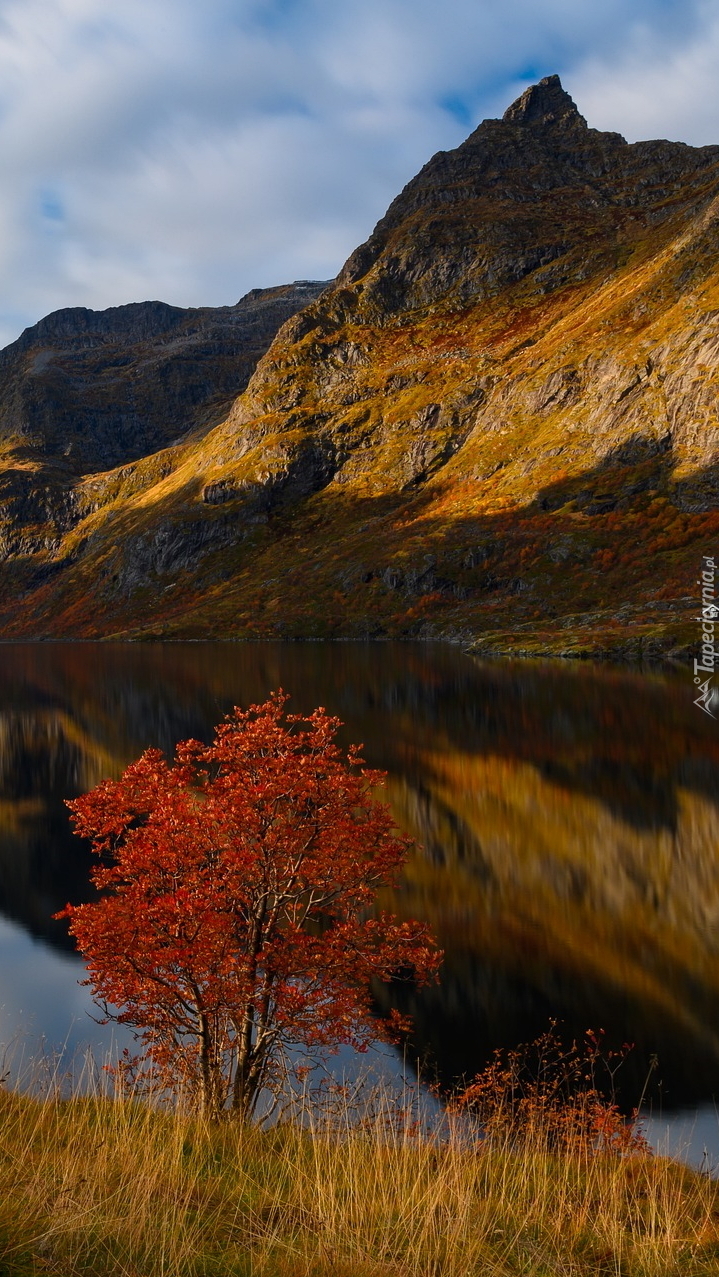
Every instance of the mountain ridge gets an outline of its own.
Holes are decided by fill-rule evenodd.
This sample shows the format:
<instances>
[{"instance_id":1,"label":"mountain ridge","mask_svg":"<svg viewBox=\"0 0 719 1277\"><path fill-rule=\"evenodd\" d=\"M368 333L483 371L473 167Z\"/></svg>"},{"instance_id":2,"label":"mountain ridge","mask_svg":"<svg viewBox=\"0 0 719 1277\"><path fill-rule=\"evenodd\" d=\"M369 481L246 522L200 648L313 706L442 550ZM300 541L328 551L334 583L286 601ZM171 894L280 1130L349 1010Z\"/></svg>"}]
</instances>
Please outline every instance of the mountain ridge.
<instances>
[{"instance_id":1,"label":"mountain ridge","mask_svg":"<svg viewBox=\"0 0 719 1277\"><path fill-rule=\"evenodd\" d=\"M130 475L117 468L77 477L72 490L73 513L56 544L7 559L0 622L5 635L172 637L340 637L431 636L473 639L482 650L687 654L694 639L696 565L719 531L719 276L712 253L719 222L719 149L659 141L634 143L589 128L557 77L548 77L522 94L500 120L484 121L459 148L431 157L327 288L283 323L224 418L134 459Z\"/></svg>"}]
</instances>

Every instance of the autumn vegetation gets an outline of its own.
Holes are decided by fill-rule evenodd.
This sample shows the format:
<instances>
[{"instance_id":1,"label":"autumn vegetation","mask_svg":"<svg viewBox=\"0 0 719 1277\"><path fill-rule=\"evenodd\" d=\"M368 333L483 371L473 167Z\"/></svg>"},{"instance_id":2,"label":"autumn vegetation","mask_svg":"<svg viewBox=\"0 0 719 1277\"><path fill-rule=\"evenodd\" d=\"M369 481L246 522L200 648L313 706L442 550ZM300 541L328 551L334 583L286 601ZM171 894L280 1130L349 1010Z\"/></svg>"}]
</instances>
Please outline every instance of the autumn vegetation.
<instances>
[{"instance_id":1,"label":"autumn vegetation","mask_svg":"<svg viewBox=\"0 0 719 1277\"><path fill-rule=\"evenodd\" d=\"M98 1084L68 1099L52 1088L42 1097L0 1090L0 1272L6 1277L55 1272L77 1277L302 1277L541 1277L711 1277L719 1264L719 1189L715 1180L647 1150L636 1122L626 1121L586 1083L570 1097L557 1094L555 1072L517 1092L518 1061L504 1056L474 1081L461 1102L431 1125L416 1089L373 1091L340 1086L321 1103L298 1103L270 1128L248 1122L216 1122L181 1105L169 1111L124 1094L104 1095Z\"/></svg>"},{"instance_id":2,"label":"autumn vegetation","mask_svg":"<svg viewBox=\"0 0 719 1277\"><path fill-rule=\"evenodd\" d=\"M142 1051L118 1065L124 1081L195 1098L208 1118L217 1119L229 1108L243 1119L252 1116L263 1093L276 1096L291 1065L288 1051L313 1053L345 1044L361 1052L381 1033L394 1037L406 1026L395 1011L383 1023L371 1014L371 983L411 978L419 984L435 978L440 956L425 925L370 911L378 890L394 882L411 844L397 833L389 806L378 803L373 793L383 776L362 766L358 748L351 745L345 760L334 740L339 723L319 708L307 719L285 712L287 696L278 691L263 704L235 710L218 728L210 746L192 740L179 742L172 766L158 750L148 750L116 781L108 780L69 804L77 833L90 839L100 861L91 875L100 898L62 911L87 963L90 985L105 1017L133 1027Z\"/></svg>"},{"instance_id":3,"label":"autumn vegetation","mask_svg":"<svg viewBox=\"0 0 719 1277\"><path fill-rule=\"evenodd\" d=\"M380 776L361 765L357 749L342 756L335 742L336 722L320 710L306 718L287 714L279 694L222 722L211 745L184 741L171 765L154 751L72 804L76 827L94 840L98 899L67 910L101 1004L140 1033L140 1055L133 1068L28 1077L0 1094L0 1275L19 1277L55 1272L74 1277L291 1277L586 1277L709 1277L719 1266L719 1192L716 1181L650 1150L643 1136L640 1115L621 1111L615 1085L627 1051L605 1052L598 1034L564 1047L553 1032L523 1050L500 1053L455 1095L430 1096L418 1085L327 1082L283 1068L283 1046L294 1041L309 1050L346 1040L361 1047L382 1028L371 1015L369 977L433 976L438 957L425 930L372 913L377 890L399 870L407 848L374 793ZM276 1100L271 1110L256 1103L262 1089Z\"/></svg>"}]
</instances>

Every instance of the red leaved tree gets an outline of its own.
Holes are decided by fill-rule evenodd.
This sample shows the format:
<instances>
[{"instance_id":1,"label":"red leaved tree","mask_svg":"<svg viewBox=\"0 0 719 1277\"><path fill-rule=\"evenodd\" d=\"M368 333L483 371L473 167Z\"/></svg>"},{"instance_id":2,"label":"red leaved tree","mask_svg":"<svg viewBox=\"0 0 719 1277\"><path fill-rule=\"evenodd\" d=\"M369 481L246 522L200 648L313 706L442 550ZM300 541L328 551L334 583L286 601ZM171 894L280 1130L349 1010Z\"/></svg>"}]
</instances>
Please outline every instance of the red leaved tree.
<instances>
[{"instance_id":1,"label":"red leaved tree","mask_svg":"<svg viewBox=\"0 0 719 1277\"><path fill-rule=\"evenodd\" d=\"M158 750L149 749L115 781L107 781L69 804L77 833L90 839L101 860L91 876L101 895L97 900L61 911L85 958L94 995L105 1016L135 1028L145 1061L163 1087L190 1087L211 1117L230 1107L244 1117L253 1114L261 1089L274 1084L286 1047L331 1047L348 1043L362 1050L379 1031L371 1013L371 982L407 977L424 983L436 976L440 956L426 927L370 911L378 889L394 882L411 844L395 830L389 808L371 797L383 774L365 768L355 746L344 757L335 741L339 721L317 708L309 718L285 713L286 694L278 691L265 704L237 709L217 728L213 744L181 741L171 766ZM397 1023L390 1018L383 1028L389 1036Z\"/></svg>"}]
</instances>

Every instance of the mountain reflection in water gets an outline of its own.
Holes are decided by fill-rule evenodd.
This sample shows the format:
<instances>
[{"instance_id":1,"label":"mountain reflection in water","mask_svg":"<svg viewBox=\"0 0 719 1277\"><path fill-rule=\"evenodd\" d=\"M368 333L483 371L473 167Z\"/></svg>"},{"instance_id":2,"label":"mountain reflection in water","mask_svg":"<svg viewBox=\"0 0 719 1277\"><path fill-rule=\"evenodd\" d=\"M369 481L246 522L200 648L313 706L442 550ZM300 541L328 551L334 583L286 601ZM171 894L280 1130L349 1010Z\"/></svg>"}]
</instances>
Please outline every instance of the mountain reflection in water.
<instances>
[{"instance_id":1,"label":"mountain reflection in water","mask_svg":"<svg viewBox=\"0 0 719 1277\"><path fill-rule=\"evenodd\" d=\"M690 681L589 666L531 662L480 663L446 646L426 644L31 644L3 646L0 679L0 912L54 950L72 977L68 984L68 1020L81 970L62 925L50 920L56 908L87 895L88 852L69 831L63 801L120 771L149 744L171 753L178 738L205 738L231 705L260 701L280 685L292 694L291 709L309 711L320 703L343 720L342 742L363 741L367 761L388 771L387 793L399 821L421 844L391 902L398 913L430 919L446 952L440 987L411 996L390 990L414 1015L416 1053L431 1060L442 1082L477 1071L494 1047L529 1040L558 1017L567 1036L603 1027L611 1044L637 1043L623 1071L622 1099L630 1103L641 1091L652 1054L658 1054L664 1102L670 1107L707 1102L719 1088L719 737L716 724L694 706ZM0 1003L16 1003L23 970L0 971Z\"/></svg>"}]
</instances>

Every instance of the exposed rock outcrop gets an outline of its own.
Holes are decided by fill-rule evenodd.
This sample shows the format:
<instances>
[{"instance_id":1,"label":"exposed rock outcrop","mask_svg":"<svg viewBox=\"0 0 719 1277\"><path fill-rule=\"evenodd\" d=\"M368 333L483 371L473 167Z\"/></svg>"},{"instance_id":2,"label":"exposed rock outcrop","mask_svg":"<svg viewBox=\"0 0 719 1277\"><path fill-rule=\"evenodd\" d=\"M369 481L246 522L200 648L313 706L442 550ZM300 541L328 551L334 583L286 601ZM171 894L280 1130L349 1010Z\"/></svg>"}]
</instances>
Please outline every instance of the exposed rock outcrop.
<instances>
[{"instance_id":1,"label":"exposed rock outcrop","mask_svg":"<svg viewBox=\"0 0 719 1277\"><path fill-rule=\"evenodd\" d=\"M0 443L22 445L44 457L63 461L74 474L104 471L154 452L197 426L221 421L234 397L243 390L257 362L284 321L316 296L325 285L306 281L283 287L253 290L233 306L184 310L158 302L135 303L98 312L73 307L50 314L0 352Z\"/></svg>"}]
</instances>

